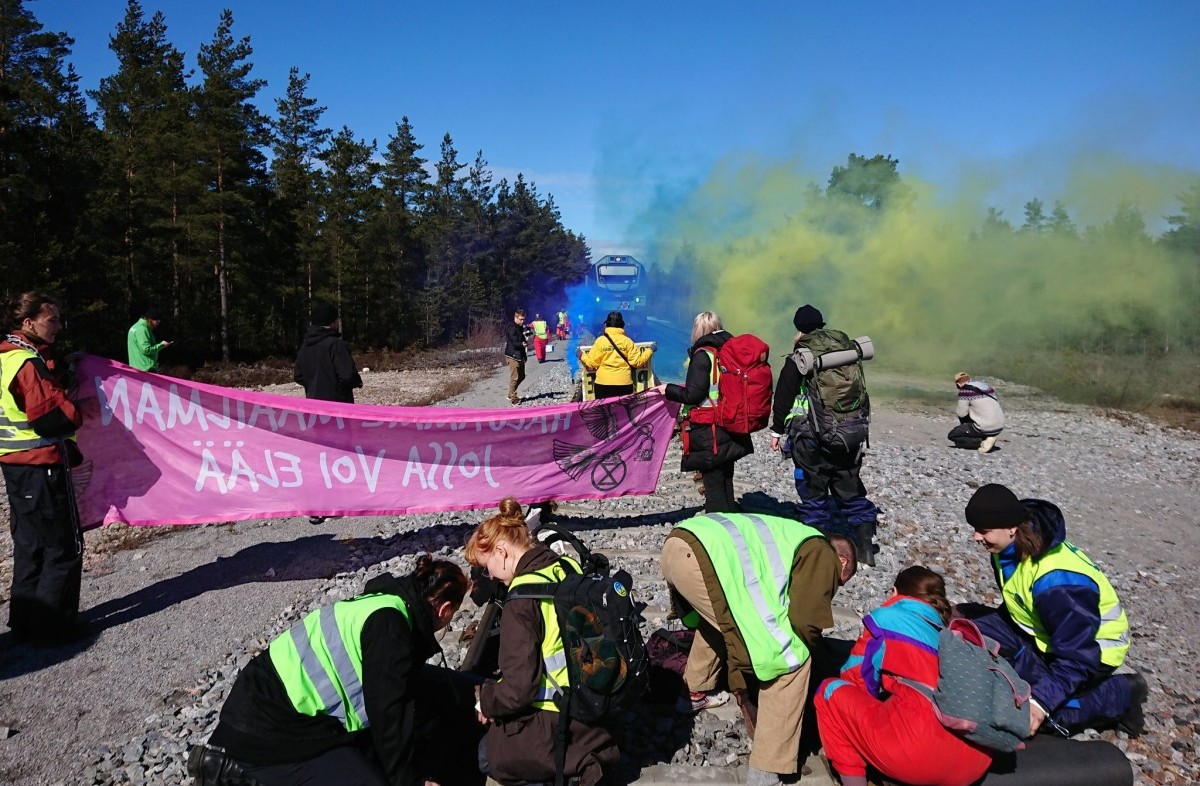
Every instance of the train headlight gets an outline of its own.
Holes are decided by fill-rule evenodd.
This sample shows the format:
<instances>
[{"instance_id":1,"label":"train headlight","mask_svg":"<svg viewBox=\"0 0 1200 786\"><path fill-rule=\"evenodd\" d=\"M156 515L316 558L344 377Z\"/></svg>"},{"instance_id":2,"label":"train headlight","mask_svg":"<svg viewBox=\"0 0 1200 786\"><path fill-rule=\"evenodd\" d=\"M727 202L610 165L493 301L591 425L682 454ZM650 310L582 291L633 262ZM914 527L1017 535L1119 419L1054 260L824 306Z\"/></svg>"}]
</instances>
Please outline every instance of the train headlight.
<instances>
[{"instance_id":1,"label":"train headlight","mask_svg":"<svg viewBox=\"0 0 1200 786\"><path fill-rule=\"evenodd\" d=\"M635 297L635 303L641 303L642 299L640 296L639 297Z\"/></svg>"},{"instance_id":2,"label":"train headlight","mask_svg":"<svg viewBox=\"0 0 1200 786\"><path fill-rule=\"evenodd\" d=\"M601 298L600 297L596 297L595 300L598 304L601 300Z\"/></svg>"}]
</instances>

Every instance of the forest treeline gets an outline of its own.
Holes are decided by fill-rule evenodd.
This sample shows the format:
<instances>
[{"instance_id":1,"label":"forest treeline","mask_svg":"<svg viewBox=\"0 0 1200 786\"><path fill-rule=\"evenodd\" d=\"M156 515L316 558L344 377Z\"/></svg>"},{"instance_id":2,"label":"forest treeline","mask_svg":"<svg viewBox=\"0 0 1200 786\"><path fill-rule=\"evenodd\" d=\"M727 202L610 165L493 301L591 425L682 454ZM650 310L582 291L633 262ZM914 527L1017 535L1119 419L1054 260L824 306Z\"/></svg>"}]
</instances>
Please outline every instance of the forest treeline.
<instances>
[{"instance_id":1,"label":"forest treeline","mask_svg":"<svg viewBox=\"0 0 1200 786\"><path fill-rule=\"evenodd\" d=\"M118 70L85 92L69 60L73 41L66 33L46 31L24 0L0 0L0 274L7 294L35 288L60 298L71 344L123 359L126 329L151 304L165 314L164 336L178 340L167 362L196 364L213 358L244 359L294 352L314 297L340 304L345 336L357 347L431 346L466 335L481 321L496 321L536 293L550 302L585 275L590 255L583 237L563 227L555 202L523 177L496 182L481 152L464 164L448 132L430 158L406 116L382 145L326 126L325 109L308 92L309 75L293 68L270 117L255 102L265 82L254 74L250 39L235 36L232 12L222 13L211 41L198 49L194 70L169 39L166 19L131 0L110 39Z\"/></svg>"},{"instance_id":2,"label":"forest treeline","mask_svg":"<svg viewBox=\"0 0 1200 786\"><path fill-rule=\"evenodd\" d=\"M316 296L340 304L345 335L356 349L437 346L504 319L518 306L552 310L585 275L591 255L584 237L564 227L554 200L524 178L495 181L481 150L467 164L446 132L436 152L427 151L404 115L381 144L329 122L319 100L309 94L309 75L294 67L270 116L262 111L250 40L236 36L231 12L220 15L212 38L191 59L170 42L166 19L132 0L110 36L117 71L85 90L69 61L73 42L67 33L44 30L26 0L0 0L0 270L5 294L38 288L59 297L69 326L66 343L123 359L126 329L151 304L167 315L161 337L176 340L165 363L193 365L219 358L244 360L293 353ZM761 178L769 192L759 201L744 178L725 191L706 187L657 226L661 238L648 249L656 312L686 324L699 308L785 313L800 290L814 300L872 316L899 341L950 330L918 330L907 314L922 312L924 324L957 325L958 312L934 320L929 311L988 306L989 317L971 328L974 353L993 329L996 345L1107 352L1200 351L1200 181L1180 196L1181 208L1154 237L1136 204L1124 204L1101 226L1076 227L1067 204L1031 199L1017 222L992 209L971 229L947 220L905 184L892 156L851 154L822 187L811 183L781 194L777 177ZM719 283L731 260L751 275L733 289Z\"/></svg>"}]
</instances>

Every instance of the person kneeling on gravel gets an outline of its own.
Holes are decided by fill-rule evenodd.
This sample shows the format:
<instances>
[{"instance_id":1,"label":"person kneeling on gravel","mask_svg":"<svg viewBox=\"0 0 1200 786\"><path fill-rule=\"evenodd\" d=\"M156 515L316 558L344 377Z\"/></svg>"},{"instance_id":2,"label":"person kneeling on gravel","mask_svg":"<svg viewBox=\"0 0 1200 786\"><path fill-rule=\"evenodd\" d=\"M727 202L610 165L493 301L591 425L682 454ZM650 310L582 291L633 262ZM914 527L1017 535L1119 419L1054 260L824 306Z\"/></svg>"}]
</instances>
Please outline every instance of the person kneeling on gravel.
<instances>
[{"instance_id":1,"label":"person kneeling on gravel","mask_svg":"<svg viewBox=\"0 0 1200 786\"><path fill-rule=\"evenodd\" d=\"M552 601L510 597L505 601L500 626L498 666L503 679L478 686L476 707L480 720L490 724L478 753L479 767L492 779L505 786L555 783L557 757L561 756L563 774L569 783L590 786L606 783L606 775L617 763L621 755L611 731L602 724L585 723L572 715L565 724L554 697L563 687L570 688L565 646ZM524 584L562 582L569 568L577 572L580 568L532 537L519 501L509 496L500 502L498 514L482 521L467 541L465 556L468 562L511 590ZM565 725L565 747L560 750L555 742Z\"/></svg>"},{"instance_id":2,"label":"person kneeling on gravel","mask_svg":"<svg viewBox=\"0 0 1200 786\"><path fill-rule=\"evenodd\" d=\"M832 598L857 570L855 543L841 535L826 536L818 530L790 519L765 515L711 513L680 521L668 536L662 551L662 567L676 611L686 624L698 628L683 675L690 695L680 698L679 711L696 712L728 702L729 694L716 692L722 667L726 668L729 686L739 695L753 742L747 785L776 786L799 770L800 740L813 656L822 648L822 631L833 626ZM758 691L756 713L742 699L754 686ZM790 570L780 578L772 566L783 555Z\"/></svg>"},{"instance_id":3,"label":"person kneeling on gravel","mask_svg":"<svg viewBox=\"0 0 1200 786\"><path fill-rule=\"evenodd\" d=\"M456 685L449 671L425 665L427 660L440 652L434 633L447 627L468 591L469 582L458 564L421 555L412 574L399 578L385 573L367 582L363 594L313 611L276 639L239 674L221 711L219 722L207 745L192 748L187 770L200 786L253 783L269 786L315 783L354 784L358 786L407 786L414 783L483 784L474 764L474 753L482 730L473 720L471 685Z\"/></svg>"},{"instance_id":4,"label":"person kneeling on gravel","mask_svg":"<svg viewBox=\"0 0 1200 786\"><path fill-rule=\"evenodd\" d=\"M966 505L965 518L975 531L974 540L988 552L1004 603L995 610L974 603L960 606L961 612L974 618L982 632L1000 643L1002 654L1032 689L1032 732L1044 728L1071 735L1085 728L1116 727L1135 737L1144 730L1143 706L1149 690L1145 679L1138 673L1114 673L1125 661L1130 642L1130 630L1125 611L1109 580L1080 549L1065 539L1065 523L1061 511L1047 500L1018 499L1012 491L999 483L981 486Z\"/></svg>"}]
</instances>

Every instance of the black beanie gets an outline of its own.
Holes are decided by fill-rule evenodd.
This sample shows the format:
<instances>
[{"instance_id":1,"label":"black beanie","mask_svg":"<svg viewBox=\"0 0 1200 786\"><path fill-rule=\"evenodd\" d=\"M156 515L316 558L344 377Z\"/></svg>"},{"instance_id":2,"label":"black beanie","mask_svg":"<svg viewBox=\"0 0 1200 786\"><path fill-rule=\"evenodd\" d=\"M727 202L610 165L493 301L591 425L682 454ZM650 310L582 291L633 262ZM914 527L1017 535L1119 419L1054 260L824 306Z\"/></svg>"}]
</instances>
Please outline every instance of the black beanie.
<instances>
[{"instance_id":1,"label":"black beanie","mask_svg":"<svg viewBox=\"0 0 1200 786\"><path fill-rule=\"evenodd\" d=\"M323 300L317 300L312 303L310 323L315 326L328 326L338 319L338 312L336 307L330 302Z\"/></svg>"},{"instance_id":2,"label":"black beanie","mask_svg":"<svg viewBox=\"0 0 1200 786\"><path fill-rule=\"evenodd\" d=\"M1031 519L1031 514L1021 503L1011 490L1000 484L986 484L975 491L967 505L965 511L966 521L976 530L996 529L1014 527Z\"/></svg>"},{"instance_id":3,"label":"black beanie","mask_svg":"<svg viewBox=\"0 0 1200 786\"><path fill-rule=\"evenodd\" d=\"M793 321L796 330L800 332L807 333L825 326L825 322L821 313L818 309L811 305L806 304L797 309Z\"/></svg>"}]
</instances>

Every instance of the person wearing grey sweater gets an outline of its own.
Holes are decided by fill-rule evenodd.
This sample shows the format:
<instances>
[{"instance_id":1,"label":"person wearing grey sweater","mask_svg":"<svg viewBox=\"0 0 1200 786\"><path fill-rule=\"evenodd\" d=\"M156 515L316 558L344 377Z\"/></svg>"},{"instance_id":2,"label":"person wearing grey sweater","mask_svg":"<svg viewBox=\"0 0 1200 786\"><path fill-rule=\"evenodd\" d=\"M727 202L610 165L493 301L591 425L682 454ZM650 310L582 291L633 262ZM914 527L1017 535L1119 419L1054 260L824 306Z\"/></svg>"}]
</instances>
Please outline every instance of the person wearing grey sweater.
<instances>
[{"instance_id":1,"label":"person wearing grey sweater","mask_svg":"<svg viewBox=\"0 0 1200 786\"><path fill-rule=\"evenodd\" d=\"M973 380L964 372L959 372L955 377L955 384L958 389L957 415L960 423L948 433L947 437L957 448L976 449L982 453L988 453L994 448L997 436L1001 433L1005 424L1005 416L994 389L981 380Z\"/></svg>"}]
</instances>

